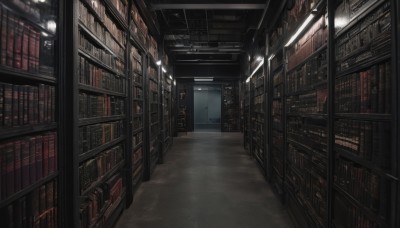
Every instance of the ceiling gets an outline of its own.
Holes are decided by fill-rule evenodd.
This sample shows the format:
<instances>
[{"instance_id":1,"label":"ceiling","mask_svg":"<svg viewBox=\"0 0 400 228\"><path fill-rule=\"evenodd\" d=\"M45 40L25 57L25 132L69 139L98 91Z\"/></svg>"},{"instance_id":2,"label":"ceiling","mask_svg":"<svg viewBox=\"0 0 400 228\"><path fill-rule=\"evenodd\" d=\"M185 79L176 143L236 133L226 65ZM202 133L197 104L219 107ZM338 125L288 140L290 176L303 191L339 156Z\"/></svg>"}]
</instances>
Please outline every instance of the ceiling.
<instances>
[{"instance_id":1,"label":"ceiling","mask_svg":"<svg viewBox=\"0 0 400 228\"><path fill-rule=\"evenodd\" d=\"M260 22L263 18L267 19L276 7L280 1L260 0L216 0L212 1L208 0L150 0L148 3L156 16L163 35L164 44L164 48L175 65L228 65L239 64L241 54L245 53L255 34L261 30L257 29L262 25Z\"/></svg>"}]
</instances>

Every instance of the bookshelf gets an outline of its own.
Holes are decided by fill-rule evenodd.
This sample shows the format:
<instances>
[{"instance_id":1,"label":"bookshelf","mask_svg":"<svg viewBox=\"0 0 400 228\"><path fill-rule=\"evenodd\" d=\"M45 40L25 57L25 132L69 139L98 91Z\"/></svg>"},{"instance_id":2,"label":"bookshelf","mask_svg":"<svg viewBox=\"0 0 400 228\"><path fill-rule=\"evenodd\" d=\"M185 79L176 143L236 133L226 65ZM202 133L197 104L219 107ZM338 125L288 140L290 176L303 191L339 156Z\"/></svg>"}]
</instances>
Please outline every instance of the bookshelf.
<instances>
[{"instance_id":1,"label":"bookshelf","mask_svg":"<svg viewBox=\"0 0 400 228\"><path fill-rule=\"evenodd\" d=\"M132 188L131 192L127 195L129 204L132 202L134 194L142 182L143 178L145 163L144 159L146 151L146 148L144 143L145 139L145 107L144 84L145 83L144 76L144 64L146 51L143 47L143 45L137 37L138 31L133 28L132 24L137 24L136 20L130 20L130 52L129 59L130 63L131 97L131 128L130 132L132 135L132 139L131 168L128 176L131 181L130 185ZM134 9L133 7L131 10L131 19L133 19Z\"/></svg>"},{"instance_id":2,"label":"bookshelf","mask_svg":"<svg viewBox=\"0 0 400 228\"><path fill-rule=\"evenodd\" d=\"M239 87L238 83L226 83L222 85L223 87L223 116L222 131L225 132L235 132L240 131L240 118L239 113L240 115L239 96Z\"/></svg>"},{"instance_id":3,"label":"bookshelf","mask_svg":"<svg viewBox=\"0 0 400 228\"><path fill-rule=\"evenodd\" d=\"M147 134L148 140L147 146L148 150L146 161L145 180L149 179L159 159L160 147L159 135L161 130L160 119L160 75L158 67L155 60L151 56L147 55L147 61L148 65L146 70L147 84L146 91L147 89L147 106L148 130Z\"/></svg>"},{"instance_id":4,"label":"bookshelf","mask_svg":"<svg viewBox=\"0 0 400 228\"><path fill-rule=\"evenodd\" d=\"M172 110L172 95L173 79L171 75L168 75L164 74L163 80L163 96L162 94L163 101L163 132L163 154L165 154L168 150L172 144L172 120L171 116Z\"/></svg>"},{"instance_id":5,"label":"bookshelf","mask_svg":"<svg viewBox=\"0 0 400 228\"><path fill-rule=\"evenodd\" d=\"M250 114L251 128L251 153L258 162L263 171L265 169L265 162L266 128L266 117L265 119L266 111L266 98L265 77L264 69L263 64L259 58L255 58L251 64L250 68L253 74L250 80L250 95L251 109Z\"/></svg>"},{"instance_id":6,"label":"bookshelf","mask_svg":"<svg viewBox=\"0 0 400 228\"><path fill-rule=\"evenodd\" d=\"M356 224L361 223L377 227L392 227L395 208L393 204L395 193L393 189L396 184L395 155L392 141L393 137L392 116L395 112L393 99L394 79L392 52L392 9L390 1L366 1L358 7L345 1L337 3L334 15L335 21L340 25L335 27L334 34L335 53L334 60L335 72L333 76L334 85L333 92L334 96L333 131L333 150L334 156L333 179L333 210L332 221L335 226L344 226L345 221ZM349 23L341 26L339 19Z\"/></svg>"},{"instance_id":7,"label":"bookshelf","mask_svg":"<svg viewBox=\"0 0 400 228\"><path fill-rule=\"evenodd\" d=\"M74 55L76 70L73 76L73 102L74 118L73 133L74 143L72 156L74 156L73 174L74 172L73 183L74 188L73 197L77 199L73 205L73 209L75 218L72 223L77 227L88 227L101 226L116 222L108 220L120 214L125 203L126 183L124 168L127 164L126 153L128 146L128 130L127 126L129 87L127 52L128 48L127 40L127 11L129 7L127 1L114 0L94 1L80 0L74 2L75 11L77 20L74 29Z\"/></svg>"},{"instance_id":8,"label":"bookshelf","mask_svg":"<svg viewBox=\"0 0 400 228\"><path fill-rule=\"evenodd\" d=\"M250 102L250 83L246 81L243 86L244 88L244 93L243 91L244 96L243 100L244 106L244 147L250 154L251 148L251 130L250 123L251 125L250 116L250 109L251 111Z\"/></svg>"},{"instance_id":9,"label":"bookshelf","mask_svg":"<svg viewBox=\"0 0 400 228\"><path fill-rule=\"evenodd\" d=\"M64 150L61 146L59 122L60 107L56 100L59 95L60 79L58 51L59 45L57 41L61 32L59 28L60 21L58 7L58 1L48 1L44 3L28 4L22 1L0 1L0 12L1 35L0 44L0 150L0 220L6 224L28 227L39 226L46 224L55 225L59 223L58 213L63 211L62 207L63 201L58 198L61 189L58 181L63 177L59 167L59 158L63 156Z\"/></svg>"}]
</instances>

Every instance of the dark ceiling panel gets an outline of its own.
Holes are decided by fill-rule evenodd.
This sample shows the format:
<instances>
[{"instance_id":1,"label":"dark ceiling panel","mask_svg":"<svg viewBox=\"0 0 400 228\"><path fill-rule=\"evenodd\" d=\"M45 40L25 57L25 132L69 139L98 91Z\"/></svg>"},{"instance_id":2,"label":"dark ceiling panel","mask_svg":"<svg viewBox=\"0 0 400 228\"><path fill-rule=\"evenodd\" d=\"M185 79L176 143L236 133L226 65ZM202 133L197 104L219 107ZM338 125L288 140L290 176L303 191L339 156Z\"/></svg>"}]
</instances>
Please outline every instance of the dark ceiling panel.
<instances>
[{"instance_id":1,"label":"dark ceiling panel","mask_svg":"<svg viewBox=\"0 0 400 228\"><path fill-rule=\"evenodd\" d=\"M213 3L211 4L152 4L152 9L156 10L173 9L184 9L188 10L189 9L194 10L192 9L212 10L257 10L264 9L266 5L264 4L248 4L250 3L242 4L219 4Z\"/></svg>"},{"instance_id":2,"label":"dark ceiling panel","mask_svg":"<svg viewBox=\"0 0 400 228\"><path fill-rule=\"evenodd\" d=\"M240 66L239 64L235 65L207 65L201 64L197 65L193 64L194 65L178 65L175 67L174 76L177 78L184 78L205 77L209 77L220 78L218 77L227 78L236 78L240 77Z\"/></svg>"}]
</instances>

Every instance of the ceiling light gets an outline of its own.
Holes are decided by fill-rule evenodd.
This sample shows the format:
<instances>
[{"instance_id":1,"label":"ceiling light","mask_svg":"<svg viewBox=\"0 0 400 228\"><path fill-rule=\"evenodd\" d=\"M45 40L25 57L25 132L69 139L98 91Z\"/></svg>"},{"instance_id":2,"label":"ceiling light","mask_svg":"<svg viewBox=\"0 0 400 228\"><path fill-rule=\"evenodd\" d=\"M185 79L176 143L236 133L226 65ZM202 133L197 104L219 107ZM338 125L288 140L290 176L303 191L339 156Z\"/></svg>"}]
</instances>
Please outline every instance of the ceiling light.
<instances>
[{"instance_id":1,"label":"ceiling light","mask_svg":"<svg viewBox=\"0 0 400 228\"><path fill-rule=\"evenodd\" d=\"M161 60L159 60L155 63L159 66L162 64Z\"/></svg>"},{"instance_id":2,"label":"ceiling light","mask_svg":"<svg viewBox=\"0 0 400 228\"><path fill-rule=\"evenodd\" d=\"M194 81L199 82L209 82L213 81L213 78L194 78Z\"/></svg>"},{"instance_id":3,"label":"ceiling light","mask_svg":"<svg viewBox=\"0 0 400 228\"><path fill-rule=\"evenodd\" d=\"M251 78L251 76L250 76L246 79L246 83L249 83Z\"/></svg>"},{"instance_id":4,"label":"ceiling light","mask_svg":"<svg viewBox=\"0 0 400 228\"><path fill-rule=\"evenodd\" d=\"M167 72L165 68L163 67L162 66L162 70L165 74Z\"/></svg>"},{"instance_id":5,"label":"ceiling light","mask_svg":"<svg viewBox=\"0 0 400 228\"><path fill-rule=\"evenodd\" d=\"M259 61L265 60L264 59L264 58L260 56L258 56L256 60Z\"/></svg>"},{"instance_id":6,"label":"ceiling light","mask_svg":"<svg viewBox=\"0 0 400 228\"><path fill-rule=\"evenodd\" d=\"M173 78L172 75L169 75L169 77L172 81Z\"/></svg>"},{"instance_id":7,"label":"ceiling light","mask_svg":"<svg viewBox=\"0 0 400 228\"><path fill-rule=\"evenodd\" d=\"M308 17L300 27L297 31L290 39L286 44L285 47L288 47L293 41L297 39L297 38L306 27L311 21L314 18L314 14L310 14Z\"/></svg>"}]
</instances>

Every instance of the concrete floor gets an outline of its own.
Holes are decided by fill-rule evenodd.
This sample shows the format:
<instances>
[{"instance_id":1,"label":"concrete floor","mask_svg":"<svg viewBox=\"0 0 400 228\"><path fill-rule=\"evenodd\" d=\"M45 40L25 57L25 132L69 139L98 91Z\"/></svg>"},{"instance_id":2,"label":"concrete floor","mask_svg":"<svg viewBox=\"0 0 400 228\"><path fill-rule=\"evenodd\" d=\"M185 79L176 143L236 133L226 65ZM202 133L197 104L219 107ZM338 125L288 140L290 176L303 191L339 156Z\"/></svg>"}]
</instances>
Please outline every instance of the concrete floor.
<instances>
[{"instance_id":1,"label":"concrete floor","mask_svg":"<svg viewBox=\"0 0 400 228\"><path fill-rule=\"evenodd\" d=\"M283 207L274 194L257 167L256 162L242 149L242 135L238 133L200 133L192 133L174 139L174 145L168 153L164 164L157 166L151 181L143 183L136 194L134 201L130 208L125 210L121 216L116 226L118 228L262 228L269 228L292 227L289 217Z\"/></svg>"}]
</instances>

